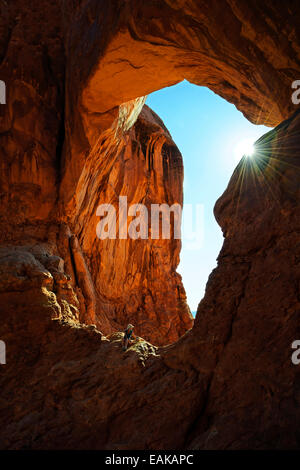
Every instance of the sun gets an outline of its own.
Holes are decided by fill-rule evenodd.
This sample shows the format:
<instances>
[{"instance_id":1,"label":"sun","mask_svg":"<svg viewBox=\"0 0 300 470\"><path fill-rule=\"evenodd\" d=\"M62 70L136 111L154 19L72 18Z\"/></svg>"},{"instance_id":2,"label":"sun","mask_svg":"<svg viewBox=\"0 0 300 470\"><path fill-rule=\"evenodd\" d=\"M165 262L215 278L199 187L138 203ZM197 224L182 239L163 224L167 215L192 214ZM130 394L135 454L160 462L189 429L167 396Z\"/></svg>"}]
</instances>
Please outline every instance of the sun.
<instances>
[{"instance_id":1,"label":"sun","mask_svg":"<svg viewBox=\"0 0 300 470\"><path fill-rule=\"evenodd\" d=\"M248 158L249 158L253 157L255 150L253 140L248 138L249 139L244 139L236 143L234 147L234 153L233 151L235 161L239 162L244 156Z\"/></svg>"}]
</instances>

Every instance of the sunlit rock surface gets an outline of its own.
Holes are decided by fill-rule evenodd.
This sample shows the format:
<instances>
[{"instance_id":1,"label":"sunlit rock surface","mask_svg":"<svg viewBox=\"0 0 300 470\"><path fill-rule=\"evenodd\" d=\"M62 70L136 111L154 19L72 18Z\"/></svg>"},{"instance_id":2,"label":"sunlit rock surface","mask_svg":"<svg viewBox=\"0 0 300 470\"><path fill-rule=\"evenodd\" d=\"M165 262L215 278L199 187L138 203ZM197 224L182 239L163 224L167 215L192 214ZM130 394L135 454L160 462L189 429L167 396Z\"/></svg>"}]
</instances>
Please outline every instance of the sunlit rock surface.
<instances>
[{"instance_id":1,"label":"sunlit rock surface","mask_svg":"<svg viewBox=\"0 0 300 470\"><path fill-rule=\"evenodd\" d=\"M98 296L97 303L98 313L91 320L105 333L111 331L101 322L101 311L105 311L113 328L121 330L130 322L134 324L139 334L158 345L174 342L192 326L193 319L186 302L186 296L181 280L181 276L175 271L179 261L180 239L152 239L151 224L151 205L155 203L182 204L183 163L181 155L161 120L146 105L131 131L118 139L113 131L105 135L86 160L77 188L77 195L74 205L69 207L74 215L71 220L74 232L79 234L78 239L86 258ZM133 240L128 233L127 223L121 235L119 228L119 196L126 196L127 210L134 204L143 204L148 210L148 239ZM117 226L116 239L109 238L102 240L96 237L96 229L100 219L96 214L97 207L102 203L111 204L115 210ZM129 217L129 222L134 218Z\"/></svg>"},{"instance_id":2,"label":"sunlit rock surface","mask_svg":"<svg viewBox=\"0 0 300 470\"><path fill-rule=\"evenodd\" d=\"M275 7L273 1L257 2L142 1L23 2L1 2L0 29L0 79L7 83L7 105L0 105L0 143L1 161L0 184L0 339L6 343L6 365L0 365L0 445L2 449L84 448L97 449L182 449L299 448L299 368L291 363L291 343L299 337L299 195L300 121L291 97L291 83L299 77L299 3L291 2ZM180 248L178 240L124 240L100 241L96 235L96 209L101 201L115 203L120 195L127 195L129 203L182 202L182 157L161 120L144 103L145 94L184 79L210 88L237 106L252 122L274 126L289 118L259 141L254 159L239 163L223 196L216 203L215 214L226 238L215 269L211 275L193 327L180 277L176 272ZM135 324L138 337L126 353L121 350L122 330L129 321Z\"/></svg>"}]
</instances>

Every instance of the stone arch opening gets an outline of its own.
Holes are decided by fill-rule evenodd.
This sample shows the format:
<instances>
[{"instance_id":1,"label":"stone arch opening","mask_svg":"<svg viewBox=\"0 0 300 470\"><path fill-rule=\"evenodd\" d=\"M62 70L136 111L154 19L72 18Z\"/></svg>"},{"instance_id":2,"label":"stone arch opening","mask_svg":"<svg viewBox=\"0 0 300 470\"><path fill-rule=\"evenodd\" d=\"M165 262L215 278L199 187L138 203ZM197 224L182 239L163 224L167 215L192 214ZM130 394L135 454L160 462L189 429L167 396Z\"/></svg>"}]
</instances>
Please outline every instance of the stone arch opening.
<instances>
[{"instance_id":1,"label":"stone arch opening","mask_svg":"<svg viewBox=\"0 0 300 470\"><path fill-rule=\"evenodd\" d=\"M146 103L160 116L182 154L184 166L183 191L185 204L190 205L188 209L193 215L193 224L189 229L194 232L196 228L196 205L198 205L198 220L201 216L201 233L195 234L192 242L187 239L187 234L183 234L183 240L180 255L180 262L177 269L182 276L190 309L195 317L199 302L203 298L208 277L217 264L216 260L223 244L223 237L221 229L215 220L213 213L214 204L225 190L234 170L247 149L243 143L254 142L270 129L264 126L256 126L250 123L233 105L207 90L184 81L179 84L157 91L147 96ZM204 196L208 192L210 196ZM213 107L213 111L208 110Z\"/></svg>"},{"instance_id":2,"label":"stone arch opening","mask_svg":"<svg viewBox=\"0 0 300 470\"><path fill-rule=\"evenodd\" d=\"M290 100L290 87L299 64L297 48L293 42L286 43L286 37L292 38L296 27L296 6L284 13L288 30L282 32L282 41L276 41L273 25L283 21L271 5L260 6L255 4L246 9L235 2L224 2L217 16L213 15L205 2L190 2L187 10L181 2L155 2L149 6L142 2L121 3L117 12L112 4L103 8L102 2L89 2L89 8L82 11L75 17L68 38L69 56L67 75L68 79L66 120L70 123L66 138L66 151L63 159L60 200L63 212L72 214L71 225L79 233L82 246L95 277L100 272L96 262L97 254L88 247L92 245L91 230L83 228L83 224L91 226L83 201L87 204L87 197L76 199L76 194L87 192L88 171L93 171L89 157L102 135L107 135L108 131L125 124L124 115L128 118L126 130L129 145L122 155L123 160L129 168L129 149L133 148L138 160L139 144L136 138L138 126L146 128L151 138L149 143L160 146L169 136L159 117L146 110L147 117L141 113L144 96L154 91L177 83L185 79L194 84L207 87L234 105L253 123L274 126L290 115L294 107ZM137 318L142 318L142 313L153 301L153 286L142 294L142 303L129 301L131 295L120 301L120 290L115 291L119 312L114 318L127 318L129 302L138 313ZM103 298L101 305L111 317L111 300L103 288L106 284L111 288L108 275L103 277L97 288ZM256 18L261 18L264 32L263 38L257 33ZM104 257L101 262L115 273L115 265L105 261ZM109 17L110 30L106 35L103 27ZM109 176L117 178L117 164ZM157 132L162 136L154 144L153 135ZM166 334L170 329L170 322L162 327ZM155 263L153 256L148 252L148 262ZM116 151L111 159L111 169L115 162ZM118 190L122 190L124 179L118 185ZM172 270L172 283L177 278ZM178 297L179 303L183 300L181 293ZM74 113L74 102L79 112ZM108 170L104 176L109 181ZM128 176L131 169L125 168ZM108 186L115 187L111 180Z\"/></svg>"},{"instance_id":3,"label":"stone arch opening","mask_svg":"<svg viewBox=\"0 0 300 470\"><path fill-rule=\"evenodd\" d=\"M1 2L1 78L9 84L7 108L1 108L1 145L3 149L1 199L1 334L7 345L8 359L1 375L3 425L0 430L0 440L6 448L199 449L299 448L299 370L291 360L291 342L299 332L299 193L300 117L290 99L291 83L299 78L299 2L256 1L216 0L114 0L56 1L48 2ZM144 95L185 78L198 85L205 85L236 105L250 120L274 126L285 120L260 143L269 147L263 175L270 177L273 187L247 184L242 196L236 192L241 172L236 170L215 211L226 236L221 262L210 281L193 329L181 339L153 356L153 346L141 347L133 359L130 353L120 362L120 350L92 327L62 319L62 313L72 319L73 294L62 264L74 266L76 274L72 279L87 305L87 315L81 319L92 324L96 313L100 329L106 334L114 321L117 327L132 311L145 332L145 306L150 314L155 292L160 293L159 303L166 301L165 291L178 292L179 301L185 302L175 275L173 289L166 290L158 278L150 274L138 281L145 289L139 298L123 287L124 278L130 287L144 266L155 266L155 258L147 248L144 256L132 257L132 246L124 242L98 252L95 237L97 194L112 198L130 184L133 199L142 186L147 194L156 180L147 171L140 185L150 147L150 167L160 162L156 155L167 145L171 159L174 147L160 119L146 107L141 111ZM126 124L126 132L110 126L121 116L117 123ZM240 209L238 221L234 215L237 199ZM45 241L50 246L51 256L45 250ZM131 426L127 416L134 416ZM170 266L169 260L159 266ZM70 263L71 247L74 264Z\"/></svg>"}]
</instances>

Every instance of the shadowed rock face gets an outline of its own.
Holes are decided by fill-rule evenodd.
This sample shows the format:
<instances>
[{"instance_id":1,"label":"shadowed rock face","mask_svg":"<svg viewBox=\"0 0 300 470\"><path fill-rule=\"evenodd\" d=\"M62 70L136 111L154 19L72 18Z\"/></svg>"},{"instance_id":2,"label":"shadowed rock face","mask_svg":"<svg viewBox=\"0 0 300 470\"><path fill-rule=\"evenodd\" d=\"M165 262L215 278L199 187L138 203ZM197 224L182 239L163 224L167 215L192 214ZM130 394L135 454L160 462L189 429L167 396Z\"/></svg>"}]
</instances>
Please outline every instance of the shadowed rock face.
<instances>
[{"instance_id":1,"label":"shadowed rock face","mask_svg":"<svg viewBox=\"0 0 300 470\"><path fill-rule=\"evenodd\" d=\"M273 2L257 3L180 1L134 2L71 1L0 4L0 78L7 83L7 106L0 105L1 196L0 219L0 337L7 345L7 365L1 365L0 448L182 449L299 448L299 368L291 363L291 343L299 337L299 199L300 117L290 99L292 81L299 78L299 5L294 1L275 7ZM120 195L128 196L128 203L182 202L182 158L164 124L144 103L143 96L156 89L184 80L207 86L237 106L253 122L275 125L289 118L259 141L254 161L243 160L236 169L223 196L216 202L215 215L226 237L215 269L211 275L193 327L180 277L176 272L180 247L178 240L98 240L96 236L96 208L102 201L115 203ZM129 321L135 324L138 338L125 354L121 351L121 328Z\"/></svg>"}]
</instances>

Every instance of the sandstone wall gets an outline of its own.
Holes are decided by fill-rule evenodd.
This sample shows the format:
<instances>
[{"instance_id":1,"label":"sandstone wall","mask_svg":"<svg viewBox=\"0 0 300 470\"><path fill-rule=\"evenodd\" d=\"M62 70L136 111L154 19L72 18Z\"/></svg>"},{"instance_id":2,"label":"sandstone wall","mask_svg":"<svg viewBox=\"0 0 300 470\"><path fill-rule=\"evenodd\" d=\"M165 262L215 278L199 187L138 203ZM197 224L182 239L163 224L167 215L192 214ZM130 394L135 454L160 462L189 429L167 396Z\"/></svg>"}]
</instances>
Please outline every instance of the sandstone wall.
<instances>
[{"instance_id":1,"label":"sandstone wall","mask_svg":"<svg viewBox=\"0 0 300 470\"><path fill-rule=\"evenodd\" d=\"M299 78L299 2L283 4L227 1L87 1L20 2L1 2L0 31L0 79L7 81L7 106L0 105L1 193L0 220L0 338L7 344L7 364L0 369L0 448L180 449L185 448L299 448L298 413L299 369L291 363L291 343L299 336L299 114L291 101L291 82ZM162 121L146 107L142 108L144 95L157 89L176 83L185 78L199 85L205 85L237 106L252 122L278 126L257 143L256 159L238 165L223 196L216 203L215 214L225 236L217 267L211 275L193 327L180 277L176 273L180 247L178 241L112 242L111 247L97 239L95 210L102 196L114 202L125 190L131 202L182 201L182 159ZM140 337L126 354L122 354L120 329L130 318L135 322Z\"/></svg>"}]
</instances>

